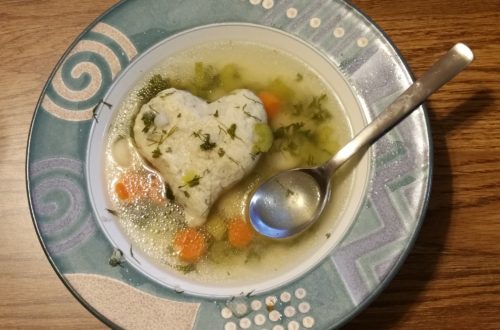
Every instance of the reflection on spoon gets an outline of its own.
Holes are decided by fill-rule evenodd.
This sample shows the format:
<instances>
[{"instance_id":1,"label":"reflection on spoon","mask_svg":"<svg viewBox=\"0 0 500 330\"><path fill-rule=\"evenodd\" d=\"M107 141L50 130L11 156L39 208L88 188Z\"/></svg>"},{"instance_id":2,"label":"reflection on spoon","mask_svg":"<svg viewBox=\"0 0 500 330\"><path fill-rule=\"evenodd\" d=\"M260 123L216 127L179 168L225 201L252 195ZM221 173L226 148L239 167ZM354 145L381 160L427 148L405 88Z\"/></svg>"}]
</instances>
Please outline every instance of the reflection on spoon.
<instances>
[{"instance_id":1,"label":"reflection on spoon","mask_svg":"<svg viewBox=\"0 0 500 330\"><path fill-rule=\"evenodd\" d=\"M458 43L443 56L426 72L367 126L362 130L327 162L317 167L292 169L278 174L265 182L251 195L248 212L252 225L259 233L272 238L287 238L303 232L317 220L323 211L331 195L331 177L337 169L360 150L370 145L396 125L427 99L432 94L470 64L473 59L473 53L466 45Z\"/></svg>"}]
</instances>

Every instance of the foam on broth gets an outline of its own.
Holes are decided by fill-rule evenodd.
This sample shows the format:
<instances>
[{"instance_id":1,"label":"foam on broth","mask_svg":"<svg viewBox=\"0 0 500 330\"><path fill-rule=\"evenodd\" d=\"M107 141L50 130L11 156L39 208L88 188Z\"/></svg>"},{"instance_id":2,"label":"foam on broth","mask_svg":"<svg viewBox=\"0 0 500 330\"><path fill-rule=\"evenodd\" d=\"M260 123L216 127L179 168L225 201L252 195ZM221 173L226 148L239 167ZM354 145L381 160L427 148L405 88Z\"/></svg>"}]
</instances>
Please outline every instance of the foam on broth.
<instances>
[{"instance_id":1,"label":"foam on broth","mask_svg":"<svg viewBox=\"0 0 500 330\"><path fill-rule=\"evenodd\" d=\"M336 220L345 208L346 200L353 183L353 175L345 170L336 174L332 201L320 221L304 234L297 238L283 241L274 241L261 237L254 240L255 245L251 250L225 249L220 243L221 253L215 252L203 258L194 266L179 262L172 250L171 243L174 229L182 226L183 210L172 202L161 204L136 203L124 206L116 196L114 186L119 177L131 168L154 177L153 173L133 149L129 142L124 145L130 149L127 169L117 163L115 147L116 142L130 136L131 124L140 104L137 93L153 74L160 74L174 81L186 82L193 78L193 63L201 62L219 70L229 64L236 64L243 82L251 88L260 88L279 78L284 84L293 90L297 98L324 95L322 106L329 110L331 117L324 122L334 128L323 133L328 135L328 144L323 151L315 153L312 163L321 163L348 141L352 134L343 109L334 92L306 65L292 56L271 48L247 42L232 42L207 43L178 53L168 58L140 81L121 106L111 126L105 150L105 168L108 190L119 222L135 249L139 249L167 271L179 272L193 280L204 283L232 284L250 279L255 282L282 274L304 261L327 240ZM287 167L297 166L301 163L274 154L264 154L250 175L221 196L213 207L209 218L216 217L230 218L236 216L245 216L247 194L266 178ZM269 122L273 130L295 122L290 116L282 115ZM209 102L225 94L221 90L206 96ZM219 244L215 239L211 244Z\"/></svg>"}]
</instances>

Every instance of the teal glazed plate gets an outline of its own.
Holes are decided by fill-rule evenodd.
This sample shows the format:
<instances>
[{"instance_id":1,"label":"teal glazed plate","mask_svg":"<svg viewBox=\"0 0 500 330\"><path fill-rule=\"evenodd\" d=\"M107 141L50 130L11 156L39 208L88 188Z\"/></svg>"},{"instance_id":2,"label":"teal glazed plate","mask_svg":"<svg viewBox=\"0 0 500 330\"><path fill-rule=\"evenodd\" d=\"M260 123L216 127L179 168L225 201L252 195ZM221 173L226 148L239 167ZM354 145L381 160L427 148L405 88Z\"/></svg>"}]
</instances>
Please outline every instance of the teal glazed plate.
<instances>
[{"instance_id":1,"label":"teal glazed plate","mask_svg":"<svg viewBox=\"0 0 500 330\"><path fill-rule=\"evenodd\" d=\"M130 0L120 2L96 20L74 41L55 68L42 93L34 115L27 150L27 186L34 225L46 255L64 284L87 309L110 327L133 329L289 329L331 329L345 324L370 303L392 279L411 249L423 219L429 197L432 165L429 125L425 109L421 107L371 147L365 158L364 183L359 186L359 202L336 239L333 233L331 248L284 280L271 281L260 289L210 294L205 288L190 290L162 278L153 268L142 267L132 248L125 248L112 234L114 220L105 213L102 200L94 185L99 143L124 92L143 73L144 65L158 61L174 47L180 47L194 38L209 39L218 34L253 40L265 35L269 42L301 50L299 56L312 56L309 63L328 76L344 85L360 118L353 126L354 132L373 118L413 82L409 69L394 46L377 26L349 3L339 0Z\"/></svg>"}]
</instances>

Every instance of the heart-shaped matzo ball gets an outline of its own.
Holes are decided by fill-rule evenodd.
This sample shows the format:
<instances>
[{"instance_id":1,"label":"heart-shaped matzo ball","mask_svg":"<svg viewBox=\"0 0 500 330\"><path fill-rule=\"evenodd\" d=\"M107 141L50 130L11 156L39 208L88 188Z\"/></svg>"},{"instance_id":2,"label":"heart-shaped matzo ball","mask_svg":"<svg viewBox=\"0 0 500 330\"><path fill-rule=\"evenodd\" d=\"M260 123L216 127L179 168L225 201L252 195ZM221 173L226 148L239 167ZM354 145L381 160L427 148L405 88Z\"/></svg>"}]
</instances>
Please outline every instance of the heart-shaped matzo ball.
<instances>
[{"instance_id":1,"label":"heart-shaped matzo ball","mask_svg":"<svg viewBox=\"0 0 500 330\"><path fill-rule=\"evenodd\" d=\"M184 207L187 225L198 226L205 222L211 206L222 192L236 183L252 170L258 160L261 151L266 151L259 148L262 138L261 130L268 130L266 113L259 98L249 90L237 90L209 104L203 100L185 91L170 88L161 92L141 108L135 120L133 129L135 142L139 153L159 171L168 185L177 203Z\"/></svg>"}]
</instances>

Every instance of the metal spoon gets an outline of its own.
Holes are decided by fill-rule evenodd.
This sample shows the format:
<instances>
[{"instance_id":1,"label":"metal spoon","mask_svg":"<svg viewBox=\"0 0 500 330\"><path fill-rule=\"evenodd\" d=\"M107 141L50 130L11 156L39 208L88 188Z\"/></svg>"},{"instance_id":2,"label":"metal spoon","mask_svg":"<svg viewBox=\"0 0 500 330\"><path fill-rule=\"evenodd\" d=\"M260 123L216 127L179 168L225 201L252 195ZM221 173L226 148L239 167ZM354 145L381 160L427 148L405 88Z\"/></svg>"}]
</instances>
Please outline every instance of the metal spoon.
<instances>
[{"instance_id":1,"label":"metal spoon","mask_svg":"<svg viewBox=\"0 0 500 330\"><path fill-rule=\"evenodd\" d=\"M370 145L401 121L428 98L433 93L471 63L473 59L473 53L466 45L458 43L443 56L426 72L381 113L328 161L322 165L316 167L291 169L272 177L257 188L251 196L248 211L251 222L256 231L266 236L274 238L285 238L297 235L305 230L318 219L329 200L331 193L331 177L336 170L361 149Z\"/></svg>"}]
</instances>

